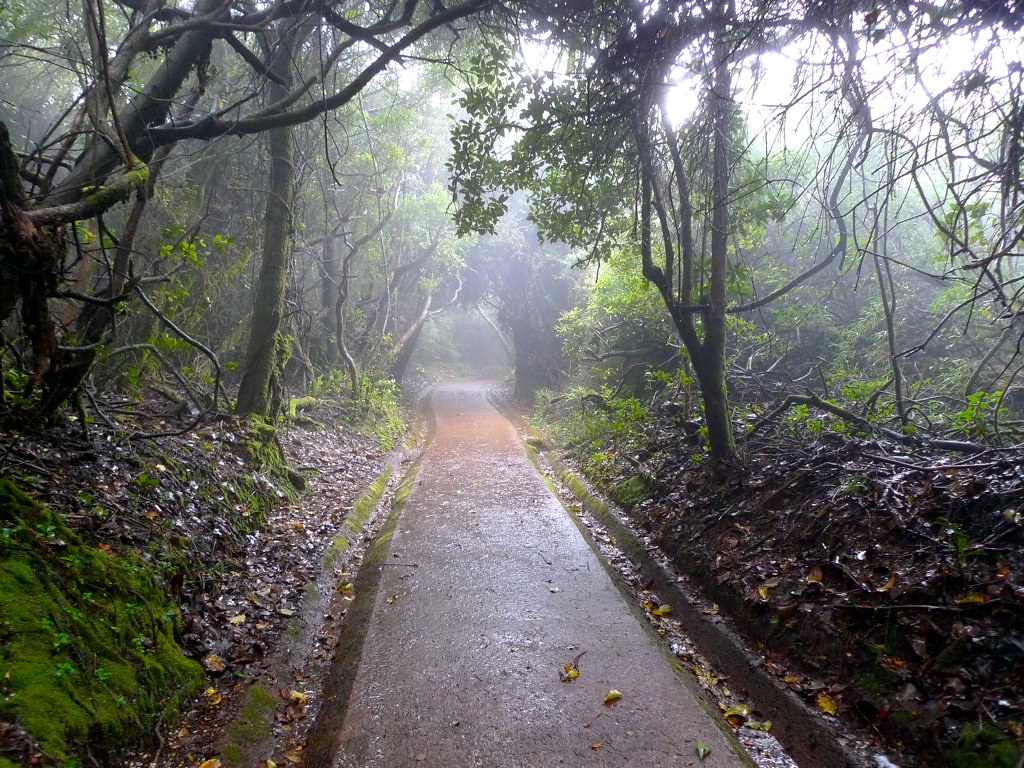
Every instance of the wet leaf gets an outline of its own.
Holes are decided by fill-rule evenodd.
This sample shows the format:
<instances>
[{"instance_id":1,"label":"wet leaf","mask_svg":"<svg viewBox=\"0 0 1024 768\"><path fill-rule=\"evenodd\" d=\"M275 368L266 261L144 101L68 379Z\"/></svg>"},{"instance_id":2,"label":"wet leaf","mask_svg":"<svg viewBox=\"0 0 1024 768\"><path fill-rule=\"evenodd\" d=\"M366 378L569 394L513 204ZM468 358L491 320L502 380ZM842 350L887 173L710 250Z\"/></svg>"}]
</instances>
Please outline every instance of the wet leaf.
<instances>
[{"instance_id":1,"label":"wet leaf","mask_svg":"<svg viewBox=\"0 0 1024 768\"><path fill-rule=\"evenodd\" d=\"M199 764L198 768L221 768L221 761L215 758L211 758Z\"/></svg>"},{"instance_id":2,"label":"wet leaf","mask_svg":"<svg viewBox=\"0 0 1024 768\"><path fill-rule=\"evenodd\" d=\"M740 726L745 722L749 714L749 708L743 704L738 704L727 709L724 713L724 718L734 726Z\"/></svg>"},{"instance_id":3,"label":"wet leaf","mask_svg":"<svg viewBox=\"0 0 1024 768\"><path fill-rule=\"evenodd\" d=\"M815 564L811 569L806 580L810 583L820 583L824 577L820 565Z\"/></svg>"},{"instance_id":4,"label":"wet leaf","mask_svg":"<svg viewBox=\"0 0 1024 768\"><path fill-rule=\"evenodd\" d=\"M703 761L705 759L711 754L711 750L704 741L698 740L696 744L696 752L699 760Z\"/></svg>"},{"instance_id":5,"label":"wet leaf","mask_svg":"<svg viewBox=\"0 0 1024 768\"><path fill-rule=\"evenodd\" d=\"M978 593L971 593L962 598L955 600L956 605L978 604L986 602L986 598L982 595Z\"/></svg>"},{"instance_id":6,"label":"wet leaf","mask_svg":"<svg viewBox=\"0 0 1024 768\"><path fill-rule=\"evenodd\" d=\"M354 586L353 582L349 581L338 585L338 590L343 594L351 594L354 590Z\"/></svg>"},{"instance_id":7,"label":"wet leaf","mask_svg":"<svg viewBox=\"0 0 1024 768\"><path fill-rule=\"evenodd\" d=\"M816 698L816 704L821 710L831 715L836 715L838 710L838 706L835 700L827 693L821 691Z\"/></svg>"},{"instance_id":8,"label":"wet leaf","mask_svg":"<svg viewBox=\"0 0 1024 768\"><path fill-rule=\"evenodd\" d=\"M258 768L277 768L277 765L275 761L271 759L267 759L259 761Z\"/></svg>"},{"instance_id":9,"label":"wet leaf","mask_svg":"<svg viewBox=\"0 0 1024 768\"><path fill-rule=\"evenodd\" d=\"M291 690L289 694L289 699L292 701L296 701L301 703L305 703L309 697L307 695L301 692L295 690Z\"/></svg>"},{"instance_id":10,"label":"wet leaf","mask_svg":"<svg viewBox=\"0 0 1024 768\"><path fill-rule=\"evenodd\" d=\"M897 578L895 574L892 574L884 585L881 586L876 589L877 592L885 592L890 590L895 587L897 582Z\"/></svg>"},{"instance_id":11,"label":"wet leaf","mask_svg":"<svg viewBox=\"0 0 1024 768\"><path fill-rule=\"evenodd\" d=\"M224 672L226 668L226 663L217 655L212 653L203 658L203 665L209 672L218 673Z\"/></svg>"},{"instance_id":12,"label":"wet leaf","mask_svg":"<svg viewBox=\"0 0 1024 768\"><path fill-rule=\"evenodd\" d=\"M757 587L757 592L761 600L767 600L769 596L769 589L767 585L761 585Z\"/></svg>"},{"instance_id":13,"label":"wet leaf","mask_svg":"<svg viewBox=\"0 0 1024 768\"><path fill-rule=\"evenodd\" d=\"M668 615L672 612L671 606L666 604L662 604L650 611L651 615L660 617Z\"/></svg>"},{"instance_id":14,"label":"wet leaf","mask_svg":"<svg viewBox=\"0 0 1024 768\"><path fill-rule=\"evenodd\" d=\"M604 696L603 701L604 704L609 705L622 698L623 694L619 691L615 689L612 689Z\"/></svg>"},{"instance_id":15,"label":"wet leaf","mask_svg":"<svg viewBox=\"0 0 1024 768\"><path fill-rule=\"evenodd\" d=\"M571 682L579 677L579 669L571 664L564 664L563 667L564 671L561 674L561 678L562 682Z\"/></svg>"},{"instance_id":16,"label":"wet leaf","mask_svg":"<svg viewBox=\"0 0 1024 768\"><path fill-rule=\"evenodd\" d=\"M773 723L769 720L763 721L754 721L750 720L745 723L746 727L755 730L766 732L770 731Z\"/></svg>"},{"instance_id":17,"label":"wet leaf","mask_svg":"<svg viewBox=\"0 0 1024 768\"><path fill-rule=\"evenodd\" d=\"M244 623L246 620L246 614L237 614L229 619L229 622L236 625Z\"/></svg>"}]
</instances>

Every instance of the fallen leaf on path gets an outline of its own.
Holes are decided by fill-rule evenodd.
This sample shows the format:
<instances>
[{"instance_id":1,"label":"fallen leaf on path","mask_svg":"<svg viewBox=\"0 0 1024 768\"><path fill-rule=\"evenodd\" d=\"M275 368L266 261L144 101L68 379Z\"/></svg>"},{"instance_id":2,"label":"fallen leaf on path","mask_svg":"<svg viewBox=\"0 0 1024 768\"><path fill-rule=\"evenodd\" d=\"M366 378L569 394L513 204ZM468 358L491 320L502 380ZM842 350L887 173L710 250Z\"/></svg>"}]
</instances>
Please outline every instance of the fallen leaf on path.
<instances>
[{"instance_id":1,"label":"fallen leaf on path","mask_svg":"<svg viewBox=\"0 0 1024 768\"><path fill-rule=\"evenodd\" d=\"M596 751L597 750L601 749L604 745L600 742L596 742L591 745L591 749Z\"/></svg>"},{"instance_id":2,"label":"fallen leaf on path","mask_svg":"<svg viewBox=\"0 0 1024 768\"><path fill-rule=\"evenodd\" d=\"M622 698L623 694L619 691L615 689L611 689L603 698L603 703L607 705L613 703L618 700Z\"/></svg>"},{"instance_id":3,"label":"fallen leaf on path","mask_svg":"<svg viewBox=\"0 0 1024 768\"><path fill-rule=\"evenodd\" d=\"M221 761L215 758L211 758L201 763L197 768L221 768Z\"/></svg>"},{"instance_id":4,"label":"fallen leaf on path","mask_svg":"<svg viewBox=\"0 0 1024 768\"><path fill-rule=\"evenodd\" d=\"M696 750L698 758L703 761L705 759L711 754L711 749L702 740L698 740L696 744Z\"/></svg>"},{"instance_id":5,"label":"fallen leaf on path","mask_svg":"<svg viewBox=\"0 0 1024 768\"><path fill-rule=\"evenodd\" d=\"M246 622L246 614L237 614L229 619L229 623L237 625Z\"/></svg>"},{"instance_id":6,"label":"fallen leaf on path","mask_svg":"<svg viewBox=\"0 0 1024 768\"><path fill-rule=\"evenodd\" d=\"M761 721L751 721L746 721L746 727L755 730L766 732L770 731L773 723L769 720Z\"/></svg>"}]
</instances>

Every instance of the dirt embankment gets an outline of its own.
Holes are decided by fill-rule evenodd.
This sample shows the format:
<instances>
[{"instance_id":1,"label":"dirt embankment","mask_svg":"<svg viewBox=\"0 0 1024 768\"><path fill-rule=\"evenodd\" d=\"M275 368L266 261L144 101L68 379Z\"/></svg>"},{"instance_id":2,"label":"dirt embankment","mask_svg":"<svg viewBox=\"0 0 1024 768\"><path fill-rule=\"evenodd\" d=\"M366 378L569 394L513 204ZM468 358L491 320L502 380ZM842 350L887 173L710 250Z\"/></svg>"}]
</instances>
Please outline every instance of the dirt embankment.
<instances>
[{"instance_id":1,"label":"dirt embankment","mask_svg":"<svg viewBox=\"0 0 1024 768\"><path fill-rule=\"evenodd\" d=\"M905 757L905 764L965 768L1019 768L1024 740L1024 548L1024 476L1021 456L995 452L971 456L914 454L881 442L824 436L816 440L766 443L750 450L740 467L714 471L679 456L679 445L667 440L639 458L654 497L636 505L631 513L681 571L688 574L765 649L768 670L822 711L843 718Z\"/></svg>"}]
</instances>

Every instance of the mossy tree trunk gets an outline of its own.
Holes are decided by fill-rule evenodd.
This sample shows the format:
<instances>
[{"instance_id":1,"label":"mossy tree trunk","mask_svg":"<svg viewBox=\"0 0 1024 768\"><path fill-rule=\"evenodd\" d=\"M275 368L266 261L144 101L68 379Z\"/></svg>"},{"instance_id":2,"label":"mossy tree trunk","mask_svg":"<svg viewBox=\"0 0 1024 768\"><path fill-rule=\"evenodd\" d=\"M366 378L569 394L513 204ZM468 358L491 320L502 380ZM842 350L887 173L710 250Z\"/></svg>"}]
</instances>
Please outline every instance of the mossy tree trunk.
<instances>
[{"instance_id":1,"label":"mossy tree trunk","mask_svg":"<svg viewBox=\"0 0 1024 768\"><path fill-rule=\"evenodd\" d=\"M262 261L254 296L252 316L239 393L235 409L239 415L271 415L273 380L279 373L278 345L283 316L286 281L292 243L293 206L295 198L295 169L293 159L293 128L287 126L271 129L268 133L268 144L271 167L264 223ZM304 34L301 27L290 33L273 58L270 69L281 82L268 81L268 102L274 103L285 98L289 92L291 58Z\"/></svg>"}]
</instances>

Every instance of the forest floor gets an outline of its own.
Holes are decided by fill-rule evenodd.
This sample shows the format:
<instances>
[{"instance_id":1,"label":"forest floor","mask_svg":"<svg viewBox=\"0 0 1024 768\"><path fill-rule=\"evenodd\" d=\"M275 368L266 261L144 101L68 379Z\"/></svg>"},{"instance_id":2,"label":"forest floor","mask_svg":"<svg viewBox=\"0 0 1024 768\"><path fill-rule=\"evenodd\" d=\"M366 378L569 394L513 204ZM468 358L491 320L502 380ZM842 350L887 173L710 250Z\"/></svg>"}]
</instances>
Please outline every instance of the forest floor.
<instances>
[{"instance_id":1,"label":"forest floor","mask_svg":"<svg viewBox=\"0 0 1024 768\"><path fill-rule=\"evenodd\" d=\"M315 690L318 680L303 680L301 668L279 681L271 662L290 641L308 586L319 575L325 551L361 493L379 476L388 458L375 439L347 425L350 415L329 407L314 414L321 422L305 419L305 426L288 426L279 431L279 443L304 490L299 499L279 468L274 473L259 460L248 426L231 418L154 441L133 439L127 431L111 432L96 427L88 440L74 422L38 429L20 429L0 433L0 475L11 476L27 494L59 513L73 531L86 542L108 553L137 552L153 566L181 611L183 651L203 666L207 680L179 722L158 721L143 752L126 758L129 765L194 766L222 753L228 725L238 720L248 693L257 683L273 692L268 705L280 765L297 756L313 708L303 692ZM16 722L0 724L0 755L20 765L58 765ZM316 637L312 655L326 662L332 653L331 636Z\"/></svg>"},{"instance_id":2,"label":"forest floor","mask_svg":"<svg viewBox=\"0 0 1024 768\"><path fill-rule=\"evenodd\" d=\"M622 489L642 478L652 497L633 506L632 519L668 557L764 651L764 666L817 710L842 719L870 738L902 755L904 765L986 768L1020 768L1024 763L1024 485L1024 458L1017 450L949 455L826 431L798 436L768 435L742 447L738 464L713 468L697 463L671 424L654 425L646 452L630 458L630 473L617 479Z\"/></svg>"}]
</instances>

